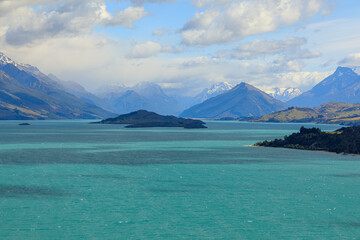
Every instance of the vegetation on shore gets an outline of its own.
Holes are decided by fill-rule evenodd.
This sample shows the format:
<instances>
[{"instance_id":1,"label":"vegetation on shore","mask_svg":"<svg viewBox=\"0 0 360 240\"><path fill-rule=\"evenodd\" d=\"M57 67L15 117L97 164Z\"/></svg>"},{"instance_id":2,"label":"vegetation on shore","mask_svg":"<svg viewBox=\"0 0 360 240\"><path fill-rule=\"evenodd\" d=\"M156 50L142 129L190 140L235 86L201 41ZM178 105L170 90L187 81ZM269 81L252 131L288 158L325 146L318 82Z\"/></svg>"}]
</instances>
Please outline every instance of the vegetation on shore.
<instances>
[{"instance_id":1,"label":"vegetation on shore","mask_svg":"<svg viewBox=\"0 0 360 240\"><path fill-rule=\"evenodd\" d=\"M337 130L333 132L323 132L318 128L309 128L301 127L300 132L291 134L290 136L285 136L284 139L276 139L271 141L267 141L256 143L255 146L274 147L291 148L295 149L312 150L326 151L330 152L352 154L360 154L360 126L354 126L352 127L345 127Z\"/></svg>"}]
</instances>

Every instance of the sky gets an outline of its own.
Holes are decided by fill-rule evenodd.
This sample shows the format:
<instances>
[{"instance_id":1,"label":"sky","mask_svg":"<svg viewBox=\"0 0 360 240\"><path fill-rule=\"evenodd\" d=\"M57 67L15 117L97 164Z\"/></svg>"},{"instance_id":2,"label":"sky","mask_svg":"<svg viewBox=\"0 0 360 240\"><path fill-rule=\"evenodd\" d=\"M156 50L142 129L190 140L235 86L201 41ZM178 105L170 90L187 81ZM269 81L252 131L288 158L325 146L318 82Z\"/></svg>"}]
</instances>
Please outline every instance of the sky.
<instances>
[{"instance_id":1,"label":"sky","mask_svg":"<svg viewBox=\"0 0 360 240\"><path fill-rule=\"evenodd\" d=\"M78 82L91 92L106 86L131 86L141 82L157 82L169 94L193 95L215 83L224 81L234 84L246 82L266 91L276 87L294 87L306 91L330 74L339 66L360 66L360 1L356 0L129 0L4 0L0 0L0 51L17 62L29 64L37 67L46 74L52 73L62 80Z\"/></svg>"}]
</instances>

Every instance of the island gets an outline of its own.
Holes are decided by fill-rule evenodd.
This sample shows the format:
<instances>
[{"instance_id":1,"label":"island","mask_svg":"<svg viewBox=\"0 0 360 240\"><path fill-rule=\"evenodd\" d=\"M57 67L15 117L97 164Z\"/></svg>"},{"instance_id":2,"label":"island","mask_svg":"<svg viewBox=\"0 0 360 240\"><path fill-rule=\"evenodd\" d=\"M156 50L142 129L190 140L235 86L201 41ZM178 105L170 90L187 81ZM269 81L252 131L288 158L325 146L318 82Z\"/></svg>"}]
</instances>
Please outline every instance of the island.
<instances>
[{"instance_id":1,"label":"island","mask_svg":"<svg viewBox=\"0 0 360 240\"><path fill-rule=\"evenodd\" d=\"M275 147L286 148L309 150L327 151L331 152L349 154L360 154L360 126L355 126L351 127L347 127L341 128L333 132L323 132L318 128L309 128L301 127L300 132L291 134L290 136L285 136L284 139L277 139L270 141L266 141L257 143L253 146Z\"/></svg>"},{"instance_id":2,"label":"island","mask_svg":"<svg viewBox=\"0 0 360 240\"><path fill-rule=\"evenodd\" d=\"M126 114L120 115L114 118L110 118L97 122L93 122L96 124L130 124L124 127L129 128L134 128L155 127L182 127L187 129L196 128L207 128L204 122L200 120L196 120L183 118L178 118L174 116L163 116L156 113L144 110L140 110Z\"/></svg>"},{"instance_id":3,"label":"island","mask_svg":"<svg viewBox=\"0 0 360 240\"><path fill-rule=\"evenodd\" d=\"M31 124L27 123L21 123L17 125L21 126L29 126Z\"/></svg>"}]
</instances>

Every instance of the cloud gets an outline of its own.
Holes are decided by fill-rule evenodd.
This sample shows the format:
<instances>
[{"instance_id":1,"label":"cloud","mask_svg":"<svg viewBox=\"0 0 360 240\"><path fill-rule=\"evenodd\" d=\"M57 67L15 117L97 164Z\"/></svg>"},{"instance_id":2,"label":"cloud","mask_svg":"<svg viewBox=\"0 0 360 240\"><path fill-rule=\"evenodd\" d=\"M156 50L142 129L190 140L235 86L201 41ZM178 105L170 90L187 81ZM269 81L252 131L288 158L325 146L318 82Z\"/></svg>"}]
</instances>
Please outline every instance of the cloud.
<instances>
[{"instance_id":1,"label":"cloud","mask_svg":"<svg viewBox=\"0 0 360 240\"><path fill-rule=\"evenodd\" d=\"M195 7L202 8L206 7L210 5L223 5L228 3L232 1L230 0L192 0L192 3Z\"/></svg>"},{"instance_id":2,"label":"cloud","mask_svg":"<svg viewBox=\"0 0 360 240\"><path fill-rule=\"evenodd\" d=\"M155 36L162 36L163 35L165 31L163 27L162 29L158 29L154 30L152 35Z\"/></svg>"},{"instance_id":3,"label":"cloud","mask_svg":"<svg viewBox=\"0 0 360 240\"><path fill-rule=\"evenodd\" d=\"M189 68L201 65L207 65L207 66L212 64L216 64L220 62L220 59L216 58L210 58L206 56L197 56L199 57L195 57L189 60L184 61L180 66L180 68Z\"/></svg>"},{"instance_id":4,"label":"cloud","mask_svg":"<svg viewBox=\"0 0 360 240\"><path fill-rule=\"evenodd\" d=\"M356 66L360 66L360 53L352 53L354 54L350 54L340 61L339 60L338 64L344 66L349 66L353 67Z\"/></svg>"},{"instance_id":5,"label":"cloud","mask_svg":"<svg viewBox=\"0 0 360 240\"><path fill-rule=\"evenodd\" d=\"M243 1L225 1L221 6L217 5L210 7L202 12L198 12L192 19L187 22L181 30L184 44L195 46L207 46L215 44L225 44L240 40L247 36L255 35L272 32L284 26L289 26L299 21L304 21L313 17L326 7L326 0L266 0L245 0ZM203 6L214 1L194 1L199 6Z\"/></svg>"},{"instance_id":6,"label":"cloud","mask_svg":"<svg viewBox=\"0 0 360 240\"><path fill-rule=\"evenodd\" d=\"M122 11L118 11L113 14L109 13L106 9L106 5L104 0L91 0L87 1L67 1L62 4L52 4L45 8L41 5L37 10L29 6L15 5L19 7L0 19L6 42L11 45L22 45L33 42L37 40L60 36L75 36L79 34L90 33L96 26L121 26L127 28L133 28L133 22L139 20L147 15L146 10L142 7L128 7ZM20 1L25 4L28 1ZM41 3L46 1L37 1Z\"/></svg>"},{"instance_id":7,"label":"cloud","mask_svg":"<svg viewBox=\"0 0 360 240\"><path fill-rule=\"evenodd\" d=\"M305 38L293 38L287 38L283 40L254 40L254 41L238 45L238 46L230 51L231 52L223 51L219 52L219 56L224 57L229 57L242 60L245 59L254 59L258 57L268 55L281 54L286 56L290 59L299 59L319 57L321 54L318 52L311 52L306 49L302 49L301 46L307 43Z\"/></svg>"},{"instance_id":8,"label":"cloud","mask_svg":"<svg viewBox=\"0 0 360 240\"><path fill-rule=\"evenodd\" d=\"M130 0L131 3L135 5L142 5L146 3L172 3L176 1L177 0Z\"/></svg>"},{"instance_id":9,"label":"cloud","mask_svg":"<svg viewBox=\"0 0 360 240\"><path fill-rule=\"evenodd\" d=\"M155 42L149 41L148 42L140 44L133 46L129 53L125 56L128 58L148 58L157 55L158 53L165 52L175 52L175 48L171 46L163 46L160 44Z\"/></svg>"},{"instance_id":10,"label":"cloud","mask_svg":"<svg viewBox=\"0 0 360 240\"><path fill-rule=\"evenodd\" d=\"M302 71L303 65L302 63L297 60L288 60L284 58L280 57L280 58L272 62L273 63L269 66L269 70L273 73L290 72L298 72Z\"/></svg>"}]
</instances>

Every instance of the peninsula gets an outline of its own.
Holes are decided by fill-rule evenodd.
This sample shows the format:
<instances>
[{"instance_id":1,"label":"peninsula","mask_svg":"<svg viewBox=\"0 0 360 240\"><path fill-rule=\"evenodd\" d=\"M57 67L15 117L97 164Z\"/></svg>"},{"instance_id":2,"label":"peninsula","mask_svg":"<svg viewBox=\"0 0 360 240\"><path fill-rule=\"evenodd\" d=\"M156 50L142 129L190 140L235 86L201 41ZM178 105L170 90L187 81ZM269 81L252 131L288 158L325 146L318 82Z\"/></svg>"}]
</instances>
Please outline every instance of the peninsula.
<instances>
[{"instance_id":1,"label":"peninsula","mask_svg":"<svg viewBox=\"0 0 360 240\"><path fill-rule=\"evenodd\" d=\"M290 122L304 123L306 122L326 124L337 124L353 126L360 124L360 104L354 104L335 102L330 102L321 105L315 108L303 107L291 107L286 110L275 112L265 115L261 117L248 119L248 121L255 122L281 122L285 123Z\"/></svg>"},{"instance_id":2,"label":"peninsula","mask_svg":"<svg viewBox=\"0 0 360 240\"><path fill-rule=\"evenodd\" d=\"M353 127L347 127L341 128L333 132L323 132L318 128L309 128L301 127L300 132L291 134L290 136L285 136L284 139L276 139L271 141L267 141L256 143L255 146L274 147L289 148L307 150L315 150L349 154L360 154L360 126L355 126Z\"/></svg>"},{"instance_id":3,"label":"peninsula","mask_svg":"<svg viewBox=\"0 0 360 240\"><path fill-rule=\"evenodd\" d=\"M103 120L99 122L93 122L99 124L130 124L125 127L128 128L133 128L154 127L182 127L187 129L194 128L206 128L204 121L182 118L178 118L174 116L163 116L156 113L143 110L139 110L134 112L118 116L114 118L110 118Z\"/></svg>"}]
</instances>

